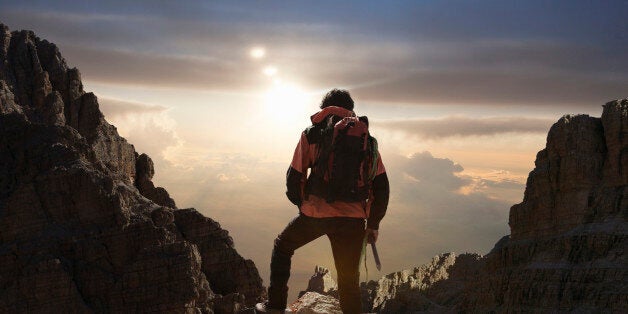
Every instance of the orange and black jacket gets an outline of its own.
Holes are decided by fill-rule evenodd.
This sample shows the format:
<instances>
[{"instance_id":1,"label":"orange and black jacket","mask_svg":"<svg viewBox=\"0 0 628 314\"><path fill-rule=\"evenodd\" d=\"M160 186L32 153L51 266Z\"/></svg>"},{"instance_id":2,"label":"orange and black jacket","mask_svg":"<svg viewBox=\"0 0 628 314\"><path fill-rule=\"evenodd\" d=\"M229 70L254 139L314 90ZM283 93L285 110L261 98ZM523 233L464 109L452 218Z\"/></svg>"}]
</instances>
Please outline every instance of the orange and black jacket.
<instances>
[{"instance_id":1,"label":"orange and black jacket","mask_svg":"<svg viewBox=\"0 0 628 314\"><path fill-rule=\"evenodd\" d=\"M368 202L350 202L336 201L329 203L319 196L307 194L305 188L307 184L306 174L315 162L319 147L320 139L312 130L322 121L331 114L342 117L353 115L353 112L339 107L325 107L324 109L311 117L313 124L303 132L296 148L292 162L287 172L287 190L286 195L291 202L299 207L301 213L307 216L322 218L327 217L350 217L367 219L367 228L379 230L379 224L386 212L389 198L389 181L381 157L379 155L376 175L372 182L369 193Z\"/></svg>"}]
</instances>

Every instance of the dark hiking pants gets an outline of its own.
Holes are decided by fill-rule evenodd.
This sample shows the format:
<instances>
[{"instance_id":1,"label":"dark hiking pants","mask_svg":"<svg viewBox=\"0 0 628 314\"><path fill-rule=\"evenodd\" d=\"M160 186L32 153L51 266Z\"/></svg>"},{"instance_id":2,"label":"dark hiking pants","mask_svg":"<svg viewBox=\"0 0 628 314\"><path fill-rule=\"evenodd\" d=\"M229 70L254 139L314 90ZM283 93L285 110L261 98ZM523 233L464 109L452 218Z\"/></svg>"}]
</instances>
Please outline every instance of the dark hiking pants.
<instances>
[{"instance_id":1,"label":"dark hiking pants","mask_svg":"<svg viewBox=\"0 0 628 314\"><path fill-rule=\"evenodd\" d=\"M361 298L359 286L359 265L364 234L364 220L359 218L340 217L324 218L313 218L301 214L291 221L275 241L272 255L269 294L269 307L277 309L285 309L287 302L287 284L290 274L291 258L295 250L316 239L323 235L327 235L330 240L338 278L338 289L341 307L344 314L361 313Z\"/></svg>"}]
</instances>

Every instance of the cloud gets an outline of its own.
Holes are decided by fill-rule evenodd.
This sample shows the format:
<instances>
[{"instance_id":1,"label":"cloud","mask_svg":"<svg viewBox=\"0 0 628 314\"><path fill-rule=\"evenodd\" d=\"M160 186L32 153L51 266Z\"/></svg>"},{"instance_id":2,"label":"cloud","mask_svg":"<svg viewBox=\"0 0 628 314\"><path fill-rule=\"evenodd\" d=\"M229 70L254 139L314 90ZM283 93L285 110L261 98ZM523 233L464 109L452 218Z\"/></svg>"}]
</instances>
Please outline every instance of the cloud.
<instances>
[{"instance_id":1,"label":"cloud","mask_svg":"<svg viewBox=\"0 0 628 314\"><path fill-rule=\"evenodd\" d=\"M463 41L446 42L442 41L427 41L416 47L412 59L404 60L402 67L389 69L379 75L389 78L376 84L355 87L355 93L364 98L381 102L420 103L494 105L520 105L533 106L537 105L568 106L598 106L610 99L626 97L624 87L628 81L628 61L615 52L585 43L575 43L558 40L520 39L470 39Z\"/></svg>"},{"instance_id":2,"label":"cloud","mask_svg":"<svg viewBox=\"0 0 628 314\"><path fill-rule=\"evenodd\" d=\"M596 76L591 73L552 73L541 70L530 73L512 69L494 70L479 67L470 69L447 70L441 69L415 70L404 72L405 76L378 84L355 88L355 94L367 100L382 102L444 104L462 104L502 106L506 105L551 106L571 106L586 107L599 106L609 100L625 97L624 87L628 81L627 77L617 77L611 74L607 77Z\"/></svg>"},{"instance_id":3,"label":"cloud","mask_svg":"<svg viewBox=\"0 0 628 314\"><path fill-rule=\"evenodd\" d=\"M90 81L113 84L175 88L205 90L241 90L259 86L262 81L258 69L248 62L230 62L209 57L201 58L186 56L155 54L130 51L82 47L78 46L62 47L63 54L70 64L77 65L84 77Z\"/></svg>"},{"instance_id":4,"label":"cloud","mask_svg":"<svg viewBox=\"0 0 628 314\"><path fill-rule=\"evenodd\" d=\"M24 25L58 44L70 64L78 66L90 81L119 84L245 92L265 84L259 74L262 66L247 59L248 48L257 43L267 47L267 58L275 64L282 75L314 90L322 90L339 86L351 89L360 100L368 102L422 104L540 105L589 107L598 106L610 99L625 97L625 87L628 82L628 60L624 58L626 46L616 39L597 36L580 39L581 34L594 31L582 25L598 25L600 34L611 35L618 26L607 18L599 23L589 19L572 25L572 20L531 9L548 20L559 18L582 32L554 33L554 28L544 24L541 30L531 29L529 34L518 32L512 24L504 23L515 35L506 36L504 28L487 27L495 22L480 15L496 15L500 21L505 18L496 11L474 8L456 19L460 24L433 17L450 15L443 5L423 6L410 5L404 10L395 10L377 18L374 26L356 18L347 19L322 7L313 8L303 15L300 5L284 6L273 5L255 9L231 5L192 6L184 10L171 9L165 2L160 6L126 12L114 6L103 5L102 12L64 12L41 8L6 8L0 18L18 26ZM487 26L483 30L460 27L471 21ZM579 4L568 10L561 9L565 16L575 15ZM522 19L508 8L503 8L515 19Z\"/></svg>"},{"instance_id":5,"label":"cloud","mask_svg":"<svg viewBox=\"0 0 628 314\"><path fill-rule=\"evenodd\" d=\"M408 156L388 156L386 165L391 183L391 200L388 212L381 226L381 245L386 248L386 253L391 261L397 263L396 268L406 268L414 265L409 261L425 260L436 254L448 251L486 253L500 237L508 233L508 210L511 204L509 197L502 197L500 189L492 188L491 184L500 185L499 179L492 175L487 178L465 175L463 166L448 158L435 157L429 152L425 151ZM522 186L502 186L503 189L521 194ZM407 243L401 247L394 243ZM479 182L483 182L483 186L478 186Z\"/></svg>"},{"instance_id":6,"label":"cloud","mask_svg":"<svg viewBox=\"0 0 628 314\"><path fill-rule=\"evenodd\" d=\"M507 179L502 179L497 181L486 179L479 179L478 185L481 187L492 188L518 189L522 190L525 188L525 184L515 179L505 178Z\"/></svg>"},{"instance_id":7,"label":"cloud","mask_svg":"<svg viewBox=\"0 0 628 314\"><path fill-rule=\"evenodd\" d=\"M429 216L438 217L456 213L458 218L463 216L471 220L484 219L491 220L497 217L502 217L508 206L504 201L487 197L482 190L472 188L478 180L497 184L498 181L488 179L476 178L463 174L464 168L450 159L435 157L428 151L420 152L407 157L401 156L394 156L390 167L390 176L396 179L394 183L397 191L396 201L407 207L415 206L422 209Z\"/></svg>"},{"instance_id":8,"label":"cloud","mask_svg":"<svg viewBox=\"0 0 628 314\"><path fill-rule=\"evenodd\" d=\"M375 120L371 122L377 126L385 129L404 132L410 135L416 136L427 139L440 139L448 137L483 136L487 136L505 133L546 133L554 122L553 119L523 117L519 116L503 117L485 117L477 118L465 116L447 116L449 117L437 118L409 119L399 120Z\"/></svg>"},{"instance_id":9,"label":"cloud","mask_svg":"<svg viewBox=\"0 0 628 314\"><path fill-rule=\"evenodd\" d=\"M117 119L125 117L128 115L155 114L159 114L165 112L168 108L163 106L147 104L137 102L133 102L116 99L108 98L99 98L100 108L106 118L113 119Z\"/></svg>"},{"instance_id":10,"label":"cloud","mask_svg":"<svg viewBox=\"0 0 628 314\"><path fill-rule=\"evenodd\" d=\"M180 147L184 144L183 140L178 136L176 129L176 123L168 114L168 108L162 106L102 97L99 101L100 108L104 114L107 121L117 127L119 133L135 146L136 150L140 153L147 153L156 163L160 163L166 158L166 152L175 148Z\"/></svg>"},{"instance_id":11,"label":"cloud","mask_svg":"<svg viewBox=\"0 0 628 314\"><path fill-rule=\"evenodd\" d=\"M435 157L428 150L407 156L395 155L387 161L387 168L389 175L394 180L393 184L397 185L397 197L399 202L406 205L410 205L420 198L419 207L430 203L430 207L438 207L449 208L446 210L473 210L464 205L454 206L458 202L465 204L465 199L470 198L483 204L476 208L487 214L495 214L494 210L502 213L509 207L506 203L507 197L489 196L495 192L502 192L506 190L511 190L522 194L525 187L524 179L513 175L508 171L500 170L482 174L469 174L465 173L463 166L448 158Z\"/></svg>"},{"instance_id":12,"label":"cloud","mask_svg":"<svg viewBox=\"0 0 628 314\"><path fill-rule=\"evenodd\" d=\"M462 166L453 162L452 160L445 158L434 158L430 152L425 151L423 152L414 154L409 157L401 159L401 165L403 173L409 176L413 180L408 180L414 185L419 185L423 187L427 187L441 189L445 191L455 191L469 183L468 179L456 175L464 170Z\"/></svg>"},{"instance_id":13,"label":"cloud","mask_svg":"<svg viewBox=\"0 0 628 314\"><path fill-rule=\"evenodd\" d=\"M471 180L471 183L463 188L463 193L481 193L492 199L504 200L512 204L520 202L523 196L523 192L525 188L525 182L526 178L521 176L516 176L505 170L500 170L489 173L485 173L481 175L470 175L464 174L463 176Z\"/></svg>"}]
</instances>

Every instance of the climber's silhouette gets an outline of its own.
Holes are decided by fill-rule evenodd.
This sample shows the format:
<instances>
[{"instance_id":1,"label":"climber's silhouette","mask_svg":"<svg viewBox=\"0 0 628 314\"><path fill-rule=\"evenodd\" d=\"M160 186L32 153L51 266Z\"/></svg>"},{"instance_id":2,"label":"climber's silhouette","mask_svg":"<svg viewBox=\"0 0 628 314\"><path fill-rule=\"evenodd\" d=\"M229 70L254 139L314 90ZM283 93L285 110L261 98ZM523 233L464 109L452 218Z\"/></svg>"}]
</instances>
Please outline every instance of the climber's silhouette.
<instances>
[{"instance_id":1,"label":"climber's silhouette","mask_svg":"<svg viewBox=\"0 0 628 314\"><path fill-rule=\"evenodd\" d=\"M326 94L320 106L321 111L311 117L312 125L303 131L287 173L287 196L292 203L298 206L299 213L276 238L272 255L270 282L267 301L256 305L257 313L283 313L287 303L288 281L290 274L291 258L295 250L323 235L327 235L331 243L338 279L338 289L341 307L345 314L361 313L359 282L359 264L365 236L371 244L377 241L379 224L386 212L389 195L389 183L375 140L368 132L368 118L357 117L353 111L354 103L348 91L334 89ZM306 179L309 168L310 174Z\"/></svg>"}]
</instances>

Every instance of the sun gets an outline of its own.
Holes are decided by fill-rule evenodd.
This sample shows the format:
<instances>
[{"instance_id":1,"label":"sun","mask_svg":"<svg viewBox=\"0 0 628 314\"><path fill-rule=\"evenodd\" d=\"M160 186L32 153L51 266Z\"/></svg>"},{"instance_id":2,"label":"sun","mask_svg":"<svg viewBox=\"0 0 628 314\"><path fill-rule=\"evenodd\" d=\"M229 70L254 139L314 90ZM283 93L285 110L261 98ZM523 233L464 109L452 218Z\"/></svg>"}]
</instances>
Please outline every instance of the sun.
<instances>
[{"instance_id":1,"label":"sun","mask_svg":"<svg viewBox=\"0 0 628 314\"><path fill-rule=\"evenodd\" d=\"M249 52L250 57L254 59L262 59L266 54L266 50L262 47L253 47Z\"/></svg>"},{"instance_id":2,"label":"sun","mask_svg":"<svg viewBox=\"0 0 628 314\"><path fill-rule=\"evenodd\" d=\"M285 121L293 121L297 120L306 114L306 110L309 99L307 93L295 84L286 83L279 80L276 80L271 88L265 93L265 108L266 113L272 120Z\"/></svg>"},{"instance_id":3,"label":"sun","mask_svg":"<svg viewBox=\"0 0 628 314\"><path fill-rule=\"evenodd\" d=\"M266 66L262 71L263 74L267 76L272 77L276 75L278 71L279 70L275 67L271 65L272 66Z\"/></svg>"}]
</instances>

